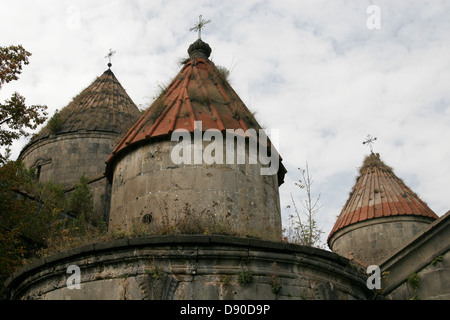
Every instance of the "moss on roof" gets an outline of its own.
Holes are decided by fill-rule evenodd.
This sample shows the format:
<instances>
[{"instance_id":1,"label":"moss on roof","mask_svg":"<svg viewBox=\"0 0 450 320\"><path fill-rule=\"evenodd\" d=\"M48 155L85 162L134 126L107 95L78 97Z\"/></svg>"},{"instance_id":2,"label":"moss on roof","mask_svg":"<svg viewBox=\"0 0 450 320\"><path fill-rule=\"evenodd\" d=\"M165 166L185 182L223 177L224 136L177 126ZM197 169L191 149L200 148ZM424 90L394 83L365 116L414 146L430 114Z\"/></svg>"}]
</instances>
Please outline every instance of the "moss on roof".
<instances>
[{"instance_id":1,"label":"moss on roof","mask_svg":"<svg viewBox=\"0 0 450 320\"><path fill-rule=\"evenodd\" d=\"M54 121L56 117L52 117L47 124L47 126L42 128L40 132L34 136L30 143L36 140L46 138L51 134L61 134L83 130L90 131L96 131L118 133L125 133L140 116L141 114L138 108L131 99L121 85L111 70L107 69L102 75L98 77L85 89L81 92L65 107L55 114L58 118L58 124L55 128Z\"/></svg>"},{"instance_id":2,"label":"moss on roof","mask_svg":"<svg viewBox=\"0 0 450 320\"><path fill-rule=\"evenodd\" d=\"M376 167L377 168L382 171L387 172L393 173L393 169L389 166L384 163L380 158L380 157L379 153L371 153L370 155L366 156L361 167L360 166L359 172L360 176L368 169Z\"/></svg>"}]
</instances>

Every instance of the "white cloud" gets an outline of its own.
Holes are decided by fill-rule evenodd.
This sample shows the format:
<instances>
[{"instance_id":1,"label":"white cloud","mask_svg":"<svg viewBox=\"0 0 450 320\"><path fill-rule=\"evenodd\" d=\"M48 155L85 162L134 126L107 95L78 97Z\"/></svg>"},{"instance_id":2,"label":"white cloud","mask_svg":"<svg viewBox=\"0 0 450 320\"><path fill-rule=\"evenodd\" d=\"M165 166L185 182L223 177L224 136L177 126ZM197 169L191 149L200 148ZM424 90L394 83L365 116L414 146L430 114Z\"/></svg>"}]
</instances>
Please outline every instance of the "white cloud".
<instances>
[{"instance_id":1,"label":"white cloud","mask_svg":"<svg viewBox=\"0 0 450 320\"><path fill-rule=\"evenodd\" d=\"M178 59L187 56L186 49L197 37L189 31L201 14L212 21L203 32L203 38L213 49L212 58L215 63L231 68L231 84L250 109L257 111L257 119L267 127L280 130L280 152L289 171L285 184L280 188L282 207L289 203L289 191L298 192L293 186L298 167L308 161L324 204L319 217L327 234L346 200L364 156L370 151L361 143L368 133L378 137L374 148L405 182L425 200L439 216L450 208L448 197L448 179L450 175L448 139L450 135L450 61L450 36L449 3L444 1L377 1L381 14L381 30L369 30L366 25L368 7L372 1L190 1L1 1L0 30L9 30L2 34L1 45L22 44L33 54L19 81L4 86L0 98L4 100L12 91L17 90L27 97L27 102L47 104L52 110L66 106L73 97L106 69L106 54L110 47L118 53L113 58L113 70L136 104L146 103L155 94L158 83L167 83L179 70ZM14 150L17 155L22 143L16 143Z\"/></svg>"}]
</instances>

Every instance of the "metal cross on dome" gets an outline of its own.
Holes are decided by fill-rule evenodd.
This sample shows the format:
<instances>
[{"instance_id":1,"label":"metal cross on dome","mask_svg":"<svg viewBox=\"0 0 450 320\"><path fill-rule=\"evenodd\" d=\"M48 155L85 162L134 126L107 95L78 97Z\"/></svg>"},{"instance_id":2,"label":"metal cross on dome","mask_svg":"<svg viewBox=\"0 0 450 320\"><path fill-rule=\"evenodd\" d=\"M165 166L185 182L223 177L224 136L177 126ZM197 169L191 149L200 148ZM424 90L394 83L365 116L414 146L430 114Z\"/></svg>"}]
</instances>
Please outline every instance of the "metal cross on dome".
<instances>
[{"instance_id":1,"label":"metal cross on dome","mask_svg":"<svg viewBox=\"0 0 450 320\"><path fill-rule=\"evenodd\" d=\"M190 31L198 31L198 39L201 39L201 29L207 24L211 22L211 20L208 20L202 19L202 15L199 15L199 20L197 24L194 27L190 28Z\"/></svg>"},{"instance_id":2,"label":"metal cross on dome","mask_svg":"<svg viewBox=\"0 0 450 320\"><path fill-rule=\"evenodd\" d=\"M117 52L115 50L114 52L111 48L108 53L105 57L106 58L110 59L109 60L108 67L110 68L112 65L111 60L112 56Z\"/></svg>"},{"instance_id":3,"label":"metal cross on dome","mask_svg":"<svg viewBox=\"0 0 450 320\"><path fill-rule=\"evenodd\" d=\"M372 137L369 133L369 135L367 135L366 141L363 142L363 144L369 144L370 150L372 154L373 152L373 150L372 145L377 138L376 137Z\"/></svg>"}]
</instances>

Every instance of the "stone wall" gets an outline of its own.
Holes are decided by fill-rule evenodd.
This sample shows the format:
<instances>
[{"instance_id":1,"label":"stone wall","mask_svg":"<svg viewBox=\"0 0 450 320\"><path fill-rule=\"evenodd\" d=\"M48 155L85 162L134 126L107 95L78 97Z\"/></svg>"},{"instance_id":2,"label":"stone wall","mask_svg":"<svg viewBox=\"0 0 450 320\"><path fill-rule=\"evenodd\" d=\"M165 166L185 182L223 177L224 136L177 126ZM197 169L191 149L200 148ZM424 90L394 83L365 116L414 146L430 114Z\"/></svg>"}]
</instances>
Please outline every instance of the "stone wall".
<instances>
[{"instance_id":1,"label":"stone wall","mask_svg":"<svg viewBox=\"0 0 450 320\"><path fill-rule=\"evenodd\" d=\"M145 145L129 152L115 163L113 174L109 228L119 227L129 231L135 226L147 221L152 225L174 226L182 219L197 217L203 222L211 221L228 227L240 234L245 233L257 236L267 235L273 239L281 235L281 218L277 175L261 175L261 164L249 164L248 152L245 164L174 164L171 159L171 151L175 142L167 141L160 141Z\"/></svg>"},{"instance_id":2,"label":"stone wall","mask_svg":"<svg viewBox=\"0 0 450 320\"><path fill-rule=\"evenodd\" d=\"M410 243L401 248L391 256L380 263L381 270L386 273L383 282L383 294L390 299L401 300L417 299L424 300L450 300L450 211L449 211L413 238ZM414 283L414 277L417 287Z\"/></svg>"},{"instance_id":3,"label":"stone wall","mask_svg":"<svg viewBox=\"0 0 450 320\"><path fill-rule=\"evenodd\" d=\"M337 231L329 240L329 244L332 251L345 257L350 259L350 252L355 259L367 265L376 265L413 239L416 235L428 226L433 220L426 218L415 216L404 216L381 217L357 223Z\"/></svg>"},{"instance_id":4,"label":"stone wall","mask_svg":"<svg viewBox=\"0 0 450 320\"><path fill-rule=\"evenodd\" d=\"M187 235L121 239L106 243L98 243L48 257L24 267L7 280L6 285L11 299L121 299L180 300L221 299L225 300L244 299L302 299L327 300L366 299L373 293L367 289L365 270L360 270L348 260L328 251L278 242L272 242L223 236ZM73 276L72 272L68 272L68 267L74 265L80 268L80 289L69 289L68 285L77 284L69 278Z\"/></svg>"},{"instance_id":5,"label":"stone wall","mask_svg":"<svg viewBox=\"0 0 450 320\"><path fill-rule=\"evenodd\" d=\"M101 217L106 224L109 219L109 215L111 196L111 185L107 180L106 175L98 178L90 180L88 184L89 189L93 192L94 215L97 217ZM65 191L65 195L67 199L70 199L75 188L75 187L69 189Z\"/></svg>"},{"instance_id":6,"label":"stone wall","mask_svg":"<svg viewBox=\"0 0 450 320\"><path fill-rule=\"evenodd\" d=\"M57 135L53 135L48 138L38 141L24 148L20 158L24 163L27 168L40 166L39 181L44 182L51 181L57 184L61 184L65 187L72 187L79 182L79 178L83 173L92 180L102 176L105 170L105 161L111 153L116 144L118 136L114 133L92 132L83 132L72 133Z\"/></svg>"}]
</instances>

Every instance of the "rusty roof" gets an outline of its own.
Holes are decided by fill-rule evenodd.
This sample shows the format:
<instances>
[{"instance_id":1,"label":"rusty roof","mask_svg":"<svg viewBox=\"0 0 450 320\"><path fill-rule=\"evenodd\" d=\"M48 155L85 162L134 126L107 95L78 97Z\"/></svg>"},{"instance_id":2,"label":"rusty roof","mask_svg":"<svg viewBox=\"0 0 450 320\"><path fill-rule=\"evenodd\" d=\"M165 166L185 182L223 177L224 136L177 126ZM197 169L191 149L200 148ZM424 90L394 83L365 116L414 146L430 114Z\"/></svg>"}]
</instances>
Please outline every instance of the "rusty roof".
<instances>
[{"instance_id":1,"label":"rusty roof","mask_svg":"<svg viewBox=\"0 0 450 320\"><path fill-rule=\"evenodd\" d=\"M195 121L202 121L202 131L209 129L216 129L223 132L227 129L241 129L245 131L250 128L257 130L262 129L253 115L227 81L227 70L217 66L208 59L212 48L200 39L190 45L188 51L190 58L186 60L182 68L169 85L162 91L160 95L145 112L119 143L107 161L107 172L111 171L110 166L116 156L125 152L134 145L148 141L155 138L168 137L177 129L187 129L190 133L194 131ZM286 170L280 162L279 179L280 185L283 181Z\"/></svg>"},{"instance_id":2,"label":"rusty roof","mask_svg":"<svg viewBox=\"0 0 450 320\"><path fill-rule=\"evenodd\" d=\"M433 219L439 218L421 199L394 174L393 170L382 161L378 155L372 153L371 155L367 156L360 170L360 174L352 190L348 199L327 239L340 229L359 222L382 217L413 215L425 217Z\"/></svg>"},{"instance_id":3,"label":"rusty roof","mask_svg":"<svg viewBox=\"0 0 450 320\"><path fill-rule=\"evenodd\" d=\"M57 135L67 133L83 131L94 131L109 132L121 134L125 134L134 122L138 119L141 114L139 110L117 79L112 71L108 69L102 75L98 77L85 89L80 93L65 107L57 113L60 120L56 130L51 130L49 124L42 128L40 132L33 136L28 145L45 138L49 137L52 133Z\"/></svg>"}]
</instances>

